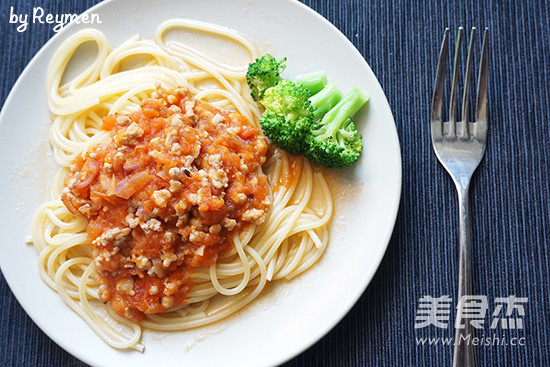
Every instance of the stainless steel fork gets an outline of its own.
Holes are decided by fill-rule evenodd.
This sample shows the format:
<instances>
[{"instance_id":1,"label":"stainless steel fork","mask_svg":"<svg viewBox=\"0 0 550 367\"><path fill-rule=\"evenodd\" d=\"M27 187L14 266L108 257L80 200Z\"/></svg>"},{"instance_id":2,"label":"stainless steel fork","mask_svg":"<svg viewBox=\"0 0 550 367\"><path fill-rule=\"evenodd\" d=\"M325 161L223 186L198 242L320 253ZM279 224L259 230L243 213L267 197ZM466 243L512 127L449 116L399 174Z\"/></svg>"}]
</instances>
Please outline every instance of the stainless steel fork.
<instances>
[{"instance_id":1,"label":"stainless steel fork","mask_svg":"<svg viewBox=\"0 0 550 367\"><path fill-rule=\"evenodd\" d=\"M464 315L464 296L472 296L472 282L471 259L472 252L469 216L468 191L472 175L478 166L484 155L488 128L487 123L488 77L488 28L484 32L478 79L475 121L469 122L469 103L470 77L472 72L473 48L476 28L472 28L469 44L463 89L461 121L457 119L457 112L458 108L457 99L459 72L460 49L464 31L462 27L458 31L455 49L454 57L448 121L443 120L444 87L449 45L449 29L445 30L444 36L439 56L435 80L431 111L431 135L433 148L439 160L451 176L458 191L459 207L459 252L458 315ZM457 319L455 335L455 343L453 359L453 367L473 367L477 366L475 348L471 341L474 337L474 327L468 320L463 324Z\"/></svg>"}]
</instances>

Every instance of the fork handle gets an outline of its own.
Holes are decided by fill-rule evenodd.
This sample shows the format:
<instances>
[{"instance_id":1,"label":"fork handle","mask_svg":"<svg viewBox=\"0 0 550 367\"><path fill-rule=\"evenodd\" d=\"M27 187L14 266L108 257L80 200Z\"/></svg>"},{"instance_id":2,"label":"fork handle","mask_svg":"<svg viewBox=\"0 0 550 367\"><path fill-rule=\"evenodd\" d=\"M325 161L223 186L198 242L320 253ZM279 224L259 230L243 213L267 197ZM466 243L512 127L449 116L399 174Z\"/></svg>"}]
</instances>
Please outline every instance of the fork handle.
<instances>
[{"instance_id":1,"label":"fork handle","mask_svg":"<svg viewBox=\"0 0 550 367\"><path fill-rule=\"evenodd\" d=\"M457 316L462 314L462 302L463 296L472 295L472 261L471 250L472 252L469 212L468 193L468 183L464 186L457 183L457 187L459 203L459 271L458 294L458 311ZM477 367L475 346L472 341L474 337L474 328L467 318L463 322L457 318L458 324L455 324L455 333L453 363L453 367Z\"/></svg>"}]
</instances>

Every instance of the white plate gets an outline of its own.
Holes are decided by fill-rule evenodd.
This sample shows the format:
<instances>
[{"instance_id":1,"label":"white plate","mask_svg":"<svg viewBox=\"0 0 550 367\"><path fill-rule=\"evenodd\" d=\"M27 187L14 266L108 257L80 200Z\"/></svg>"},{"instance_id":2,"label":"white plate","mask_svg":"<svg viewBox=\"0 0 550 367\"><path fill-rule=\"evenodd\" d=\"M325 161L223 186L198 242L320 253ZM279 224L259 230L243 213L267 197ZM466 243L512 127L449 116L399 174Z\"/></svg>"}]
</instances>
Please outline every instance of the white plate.
<instances>
[{"instance_id":1,"label":"white plate","mask_svg":"<svg viewBox=\"0 0 550 367\"><path fill-rule=\"evenodd\" d=\"M37 271L35 250L23 241L30 233L30 223L33 211L45 198L54 167L49 163L47 136L49 117L45 96L45 74L51 55L64 39L85 25L70 25L57 35L37 54L18 80L6 102L0 118L0 189L3 194L0 215L0 264L5 277L21 305L41 329L59 345L80 359L92 365L137 366L161 365L167 362L190 366L263 366L280 364L304 351L334 327L357 301L374 275L385 252L396 219L401 189L401 161L399 144L392 114L383 91L371 69L357 50L333 25L306 6L292 0L165 0L161 2L146 0L118 0L101 3L87 12L98 14L102 23L93 25L105 33L114 46L135 34L150 38L155 28L164 20L178 16L224 25L238 30L267 47L277 57L288 56L286 76L321 69L344 91L357 84L370 95L370 107L358 118L358 126L364 138L365 149L361 159L352 169L340 171L335 196L338 207L332 230L332 241L324 257L311 271L293 281L270 288L266 295L237 315L215 325L195 330L168 334L144 333L145 352L121 352L108 346L42 282Z\"/></svg>"}]
</instances>

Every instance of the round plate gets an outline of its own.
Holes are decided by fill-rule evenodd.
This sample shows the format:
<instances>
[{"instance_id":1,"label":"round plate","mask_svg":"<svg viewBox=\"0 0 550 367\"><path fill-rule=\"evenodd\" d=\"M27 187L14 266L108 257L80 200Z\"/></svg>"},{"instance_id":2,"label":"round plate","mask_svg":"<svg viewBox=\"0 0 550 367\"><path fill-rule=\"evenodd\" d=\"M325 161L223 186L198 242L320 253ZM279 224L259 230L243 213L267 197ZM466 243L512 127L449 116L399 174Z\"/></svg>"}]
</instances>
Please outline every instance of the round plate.
<instances>
[{"instance_id":1,"label":"round plate","mask_svg":"<svg viewBox=\"0 0 550 367\"><path fill-rule=\"evenodd\" d=\"M399 144L392 114L383 91L371 69L353 45L328 21L301 3L289 0L165 0L159 3L148 0L118 0L103 2L87 11L98 15L102 24L71 24L50 40L34 58L14 86L0 116L0 190L4 193L0 218L0 232L4 235L0 245L0 265L8 284L25 310L44 332L67 351L89 364L107 366L148 366L177 361L181 365L258 367L283 363L310 347L339 322L359 298L374 275L386 250L396 218L401 192L401 161ZM36 264L37 254L32 246L24 243L30 232L31 217L36 207L47 198L48 186L55 169L47 139L50 118L45 95L45 74L52 54L65 38L81 28L92 26L104 32L114 47L136 34L149 39L158 25L165 20L178 16L227 26L246 34L275 56L288 58L285 76L321 70L345 92L356 84L370 95L369 106L355 118L366 147L361 158L352 168L333 172L331 180L337 210L331 228L331 244L320 262L302 276L285 283L277 283L269 288L262 297L239 313L217 324L189 331L168 333L144 332L145 353L115 350L103 342L39 277Z\"/></svg>"}]
</instances>

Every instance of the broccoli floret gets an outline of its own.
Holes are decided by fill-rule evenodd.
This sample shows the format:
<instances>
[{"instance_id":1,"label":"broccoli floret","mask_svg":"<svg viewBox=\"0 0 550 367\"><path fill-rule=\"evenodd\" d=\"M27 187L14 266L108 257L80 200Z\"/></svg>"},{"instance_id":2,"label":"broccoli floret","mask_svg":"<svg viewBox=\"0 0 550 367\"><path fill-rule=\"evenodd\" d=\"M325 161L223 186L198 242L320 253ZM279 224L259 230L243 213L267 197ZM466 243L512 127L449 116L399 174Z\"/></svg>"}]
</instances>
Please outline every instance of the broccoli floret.
<instances>
[{"instance_id":1,"label":"broccoli floret","mask_svg":"<svg viewBox=\"0 0 550 367\"><path fill-rule=\"evenodd\" d=\"M356 87L343 97L333 83L327 84L324 71L300 76L294 82L283 78L279 74L284 70L286 58L278 61L272 56L267 54L248 66L247 80L251 90L252 97L262 105L265 109L260 120L264 133L279 147L292 154L304 154L313 162L329 167L344 168L349 166L358 159L363 147L360 135L351 119L360 108L368 101L368 97Z\"/></svg>"},{"instance_id":2,"label":"broccoli floret","mask_svg":"<svg viewBox=\"0 0 550 367\"><path fill-rule=\"evenodd\" d=\"M310 91L310 97L318 93L325 87L326 83L326 75L324 71L314 72L315 73L304 74L296 77L294 81Z\"/></svg>"},{"instance_id":3,"label":"broccoli floret","mask_svg":"<svg viewBox=\"0 0 550 367\"><path fill-rule=\"evenodd\" d=\"M355 87L347 94L329 111L324 115L322 119L315 121L314 125L310 132L306 135L306 144L307 148L304 154L312 161L333 168L343 168L348 167L358 159L361 153L363 147L362 138L351 119L368 100L368 98L359 88Z\"/></svg>"},{"instance_id":4,"label":"broccoli floret","mask_svg":"<svg viewBox=\"0 0 550 367\"><path fill-rule=\"evenodd\" d=\"M297 154L303 152L305 148L305 138L312 126L313 108L308 98L310 94L308 90L291 81L283 79L278 84L266 90L259 102L266 108L261 118L260 123L265 134L268 137L279 147L292 154Z\"/></svg>"},{"instance_id":5,"label":"broccoli floret","mask_svg":"<svg viewBox=\"0 0 550 367\"><path fill-rule=\"evenodd\" d=\"M282 80L280 73L284 70L286 66L285 64L286 58L284 58L279 61L269 54L265 54L254 62L250 64L246 76L247 82L251 90L251 95L255 101L259 101L263 96L265 90L278 84Z\"/></svg>"},{"instance_id":6,"label":"broccoli floret","mask_svg":"<svg viewBox=\"0 0 550 367\"><path fill-rule=\"evenodd\" d=\"M314 108L313 119L316 120L320 118L330 110L340 101L342 97L342 93L338 90L334 83L329 83L317 93L310 97L310 102Z\"/></svg>"},{"instance_id":7,"label":"broccoli floret","mask_svg":"<svg viewBox=\"0 0 550 367\"><path fill-rule=\"evenodd\" d=\"M264 133L279 147L292 154L302 153L307 150L306 137L313 126L314 120L324 114L337 104L342 95L333 83L327 84L320 92L309 98L310 91L293 81L283 79L277 85L266 90L260 103L265 109L260 121Z\"/></svg>"}]
</instances>

